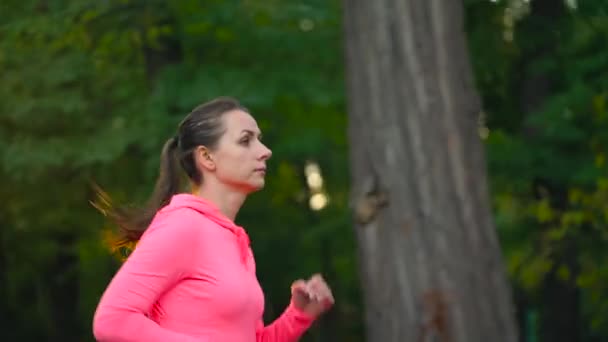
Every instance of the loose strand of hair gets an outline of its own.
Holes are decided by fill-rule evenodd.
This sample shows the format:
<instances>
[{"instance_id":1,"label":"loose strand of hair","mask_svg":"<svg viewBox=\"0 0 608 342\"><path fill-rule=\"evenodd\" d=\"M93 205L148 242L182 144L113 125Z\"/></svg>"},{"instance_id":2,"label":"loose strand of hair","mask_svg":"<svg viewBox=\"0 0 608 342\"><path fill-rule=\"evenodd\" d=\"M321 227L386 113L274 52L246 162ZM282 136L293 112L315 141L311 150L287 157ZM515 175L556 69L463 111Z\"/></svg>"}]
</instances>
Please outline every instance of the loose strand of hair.
<instances>
[{"instance_id":1,"label":"loose strand of hair","mask_svg":"<svg viewBox=\"0 0 608 342\"><path fill-rule=\"evenodd\" d=\"M168 140L164 145L161 154L160 160L159 175L157 179L153 193L146 203L143 207L121 206L115 205L110 195L97 184L93 184L93 189L96 195L95 200L90 202L94 207L115 224L118 229L118 234L110 234L109 243L113 251L131 249L134 245L141 237L152 221L157 212L163 207L168 204L173 195L178 194L181 190L181 176L178 152L178 142L176 136Z\"/></svg>"}]
</instances>

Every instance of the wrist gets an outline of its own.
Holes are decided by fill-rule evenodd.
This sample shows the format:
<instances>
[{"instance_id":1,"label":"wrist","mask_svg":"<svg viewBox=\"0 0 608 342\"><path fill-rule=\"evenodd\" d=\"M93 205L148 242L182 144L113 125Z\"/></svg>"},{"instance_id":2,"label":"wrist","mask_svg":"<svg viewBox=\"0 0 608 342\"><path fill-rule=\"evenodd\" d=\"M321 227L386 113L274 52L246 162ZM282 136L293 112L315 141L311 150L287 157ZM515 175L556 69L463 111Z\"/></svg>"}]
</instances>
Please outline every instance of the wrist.
<instances>
[{"instance_id":1,"label":"wrist","mask_svg":"<svg viewBox=\"0 0 608 342\"><path fill-rule=\"evenodd\" d=\"M303 319L313 321L318 317L318 314L315 314L303 308L299 308L294 302L295 301L291 300L288 306L287 310L291 312L297 316Z\"/></svg>"}]
</instances>

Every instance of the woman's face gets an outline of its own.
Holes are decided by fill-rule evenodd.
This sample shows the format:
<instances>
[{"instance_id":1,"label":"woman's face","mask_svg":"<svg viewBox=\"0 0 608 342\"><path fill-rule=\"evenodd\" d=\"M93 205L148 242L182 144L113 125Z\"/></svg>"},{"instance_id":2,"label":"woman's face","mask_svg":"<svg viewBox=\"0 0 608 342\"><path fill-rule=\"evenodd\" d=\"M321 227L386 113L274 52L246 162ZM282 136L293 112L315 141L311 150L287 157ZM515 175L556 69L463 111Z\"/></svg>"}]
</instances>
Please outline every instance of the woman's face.
<instances>
[{"instance_id":1,"label":"woman's face","mask_svg":"<svg viewBox=\"0 0 608 342\"><path fill-rule=\"evenodd\" d=\"M266 162L271 156L272 152L260 141L261 133L256 121L249 113L241 110L234 110L223 114L222 119L225 130L214 150L208 152L213 164L213 172L218 181L238 190L248 193L261 189L265 185Z\"/></svg>"}]
</instances>

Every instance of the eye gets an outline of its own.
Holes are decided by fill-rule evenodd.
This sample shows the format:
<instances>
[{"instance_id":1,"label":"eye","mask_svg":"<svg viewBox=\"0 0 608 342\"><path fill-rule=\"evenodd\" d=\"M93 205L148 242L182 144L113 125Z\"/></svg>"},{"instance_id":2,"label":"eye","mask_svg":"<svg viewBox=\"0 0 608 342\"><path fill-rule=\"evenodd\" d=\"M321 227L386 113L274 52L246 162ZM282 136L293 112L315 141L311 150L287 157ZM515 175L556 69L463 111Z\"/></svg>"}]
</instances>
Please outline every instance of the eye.
<instances>
[{"instance_id":1,"label":"eye","mask_svg":"<svg viewBox=\"0 0 608 342\"><path fill-rule=\"evenodd\" d=\"M238 142L242 145L247 146L248 146L250 142L250 140L251 140L249 136L247 136L243 138Z\"/></svg>"}]
</instances>

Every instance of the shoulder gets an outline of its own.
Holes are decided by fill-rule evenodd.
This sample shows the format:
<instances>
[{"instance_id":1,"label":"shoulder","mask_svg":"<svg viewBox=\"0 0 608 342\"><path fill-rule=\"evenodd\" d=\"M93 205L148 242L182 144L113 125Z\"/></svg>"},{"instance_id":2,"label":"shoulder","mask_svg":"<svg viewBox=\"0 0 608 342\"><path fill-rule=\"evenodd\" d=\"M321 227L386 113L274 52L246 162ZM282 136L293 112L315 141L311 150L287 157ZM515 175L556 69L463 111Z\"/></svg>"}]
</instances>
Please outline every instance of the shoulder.
<instances>
[{"instance_id":1,"label":"shoulder","mask_svg":"<svg viewBox=\"0 0 608 342\"><path fill-rule=\"evenodd\" d=\"M161 211L155 216L149 227L143 235L142 239L152 235L161 236L172 236L172 239L177 239L183 241L190 241L202 235L207 231L208 221L204 216L194 210L186 208L179 208L173 210Z\"/></svg>"}]
</instances>

